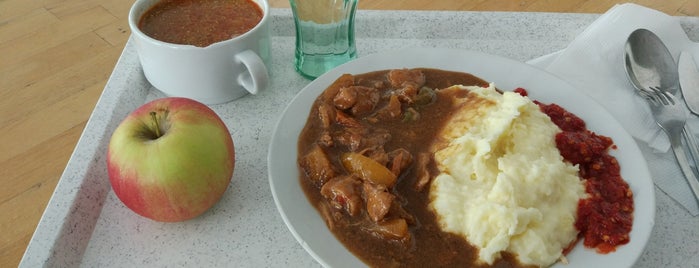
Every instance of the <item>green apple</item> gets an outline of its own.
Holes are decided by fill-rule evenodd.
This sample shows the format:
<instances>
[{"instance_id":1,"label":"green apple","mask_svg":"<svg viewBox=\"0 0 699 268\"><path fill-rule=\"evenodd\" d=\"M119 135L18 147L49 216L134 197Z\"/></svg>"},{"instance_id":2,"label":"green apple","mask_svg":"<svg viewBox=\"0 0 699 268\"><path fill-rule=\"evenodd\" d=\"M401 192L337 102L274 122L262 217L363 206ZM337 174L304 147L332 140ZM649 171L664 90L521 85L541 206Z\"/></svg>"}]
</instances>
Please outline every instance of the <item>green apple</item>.
<instances>
[{"instance_id":1,"label":"green apple","mask_svg":"<svg viewBox=\"0 0 699 268\"><path fill-rule=\"evenodd\" d=\"M158 99L143 105L135 110L124 119L112 134L107 153L107 165L110 182L116 195L128 208L145 217L158 221L171 222L182 221L197 217L218 202L228 187L233 174L235 159L234 144L228 129L218 115L206 105L191 99L170 97Z\"/></svg>"}]
</instances>

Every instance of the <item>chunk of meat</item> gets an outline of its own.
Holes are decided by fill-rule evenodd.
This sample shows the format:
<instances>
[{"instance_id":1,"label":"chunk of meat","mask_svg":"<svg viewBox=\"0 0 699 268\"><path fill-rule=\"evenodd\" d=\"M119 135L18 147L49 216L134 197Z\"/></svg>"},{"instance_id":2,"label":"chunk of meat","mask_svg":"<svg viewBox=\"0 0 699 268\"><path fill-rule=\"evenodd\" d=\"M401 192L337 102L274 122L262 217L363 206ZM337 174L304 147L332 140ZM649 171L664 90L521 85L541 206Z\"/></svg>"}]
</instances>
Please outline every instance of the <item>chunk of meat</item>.
<instances>
[{"instance_id":1,"label":"chunk of meat","mask_svg":"<svg viewBox=\"0 0 699 268\"><path fill-rule=\"evenodd\" d=\"M299 162L302 169L307 176L315 185L320 186L324 184L333 177L336 176L336 172L326 153L321 146L314 144L308 153L304 155L302 159Z\"/></svg>"},{"instance_id":2,"label":"chunk of meat","mask_svg":"<svg viewBox=\"0 0 699 268\"><path fill-rule=\"evenodd\" d=\"M343 110L348 109L354 106L357 102L357 95L358 95L356 87L352 86L353 87L344 87L339 90L337 95L334 97L333 102L335 106L339 109Z\"/></svg>"},{"instance_id":3,"label":"chunk of meat","mask_svg":"<svg viewBox=\"0 0 699 268\"><path fill-rule=\"evenodd\" d=\"M333 99L333 103L338 109L347 111L356 116L363 116L373 112L380 100L380 92L376 88L361 86L351 86L347 87L341 88L339 90Z\"/></svg>"},{"instance_id":4,"label":"chunk of meat","mask_svg":"<svg viewBox=\"0 0 699 268\"><path fill-rule=\"evenodd\" d=\"M391 164L389 168L390 168L391 172L398 176L405 170L409 167L412 162L412 156L410 152L405 149L400 148L392 151L388 154Z\"/></svg>"},{"instance_id":5,"label":"chunk of meat","mask_svg":"<svg viewBox=\"0 0 699 268\"><path fill-rule=\"evenodd\" d=\"M389 100L386 105L382 107L378 110L373 118L375 118L379 120L386 121L401 118L402 114L402 106L398 96L399 95L393 94L389 97Z\"/></svg>"},{"instance_id":6,"label":"chunk of meat","mask_svg":"<svg viewBox=\"0 0 699 268\"><path fill-rule=\"evenodd\" d=\"M373 86L373 87L381 90L386 88L387 86L387 84L382 81L374 81Z\"/></svg>"},{"instance_id":7,"label":"chunk of meat","mask_svg":"<svg viewBox=\"0 0 699 268\"><path fill-rule=\"evenodd\" d=\"M341 145L346 147L353 152L359 152L368 148L375 148L380 147L387 143L391 138L390 134L387 130L377 128L370 132L366 127L360 125L360 127L346 128L332 133L333 140Z\"/></svg>"},{"instance_id":8,"label":"chunk of meat","mask_svg":"<svg viewBox=\"0 0 699 268\"><path fill-rule=\"evenodd\" d=\"M373 112L380 100L380 95L379 91L375 88L360 86L354 86L357 93L357 100L355 104L351 107L351 113L356 116L364 116L369 114Z\"/></svg>"},{"instance_id":9,"label":"chunk of meat","mask_svg":"<svg viewBox=\"0 0 699 268\"><path fill-rule=\"evenodd\" d=\"M396 91L396 94L401 102L412 104L415 100L416 96L417 96L419 91L418 86L414 84L408 83Z\"/></svg>"},{"instance_id":10,"label":"chunk of meat","mask_svg":"<svg viewBox=\"0 0 699 268\"><path fill-rule=\"evenodd\" d=\"M425 84L426 80L424 73L422 71L413 69L395 69L388 72L387 77L391 84L394 88L398 88L402 87L407 84L412 84L417 86L418 88L423 86Z\"/></svg>"},{"instance_id":11,"label":"chunk of meat","mask_svg":"<svg viewBox=\"0 0 699 268\"><path fill-rule=\"evenodd\" d=\"M323 131L320 135L319 139L318 140L318 144L323 146L326 147L333 147L334 145L333 139L329 132L327 131Z\"/></svg>"},{"instance_id":12,"label":"chunk of meat","mask_svg":"<svg viewBox=\"0 0 699 268\"><path fill-rule=\"evenodd\" d=\"M333 178L323 185L320 191L321 195L328 199L333 206L337 209L344 209L349 215L354 216L358 214L361 211L363 202L360 191L357 190L361 183L360 179L354 176L348 175L346 176L339 176Z\"/></svg>"},{"instance_id":13,"label":"chunk of meat","mask_svg":"<svg viewBox=\"0 0 699 268\"><path fill-rule=\"evenodd\" d=\"M347 128L342 130L334 132L332 135L334 141L341 145L346 147L350 151L355 152L359 150L362 143L363 134L360 132L350 128Z\"/></svg>"},{"instance_id":14,"label":"chunk of meat","mask_svg":"<svg viewBox=\"0 0 699 268\"><path fill-rule=\"evenodd\" d=\"M430 182L431 178L429 172L428 166L430 159L430 155L426 153L421 153L417 155L415 170L416 170L417 178L415 188L418 192L423 190L426 185Z\"/></svg>"},{"instance_id":15,"label":"chunk of meat","mask_svg":"<svg viewBox=\"0 0 699 268\"><path fill-rule=\"evenodd\" d=\"M343 74L324 91L319 98L321 101L326 102L332 101L332 99L336 96L338 92L341 88L348 87L352 86L356 84L356 77L350 74Z\"/></svg>"},{"instance_id":16,"label":"chunk of meat","mask_svg":"<svg viewBox=\"0 0 699 268\"><path fill-rule=\"evenodd\" d=\"M372 220L376 222L383 220L390 210L392 206L395 196L387 191L386 187L379 185L373 184L368 182L364 182L363 186L364 194L366 198L367 213Z\"/></svg>"},{"instance_id":17,"label":"chunk of meat","mask_svg":"<svg viewBox=\"0 0 699 268\"><path fill-rule=\"evenodd\" d=\"M350 128L364 128L359 121L358 121L354 118L341 111L336 111L336 117L337 123L345 127Z\"/></svg>"},{"instance_id":18,"label":"chunk of meat","mask_svg":"<svg viewBox=\"0 0 699 268\"><path fill-rule=\"evenodd\" d=\"M368 148L379 147L384 145L391 140L391 136L390 132L384 129L378 128L374 128L369 135L364 135L362 142L363 148Z\"/></svg>"},{"instance_id":19,"label":"chunk of meat","mask_svg":"<svg viewBox=\"0 0 699 268\"><path fill-rule=\"evenodd\" d=\"M387 77L393 87L397 89L396 92L397 95L402 102L409 103L413 103L421 87L423 87L425 83L426 79L424 74L420 70L406 69L398 69L392 70L387 74Z\"/></svg>"},{"instance_id":20,"label":"chunk of meat","mask_svg":"<svg viewBox=\"0 0 699 268\"><path fill-rule=\"evenodd\" d=\"M321 102L318 107L318 116L321 123L321 125L324 129L328 129L335 120L335 109L327 103Z\"/></svg>"},{"instance_id":21,"label":"chunk of meat","mask_svg":"<svg viewBox=\"0 0 699 268\"><path fill-rule=\"evenodd\" d=\"M363 140L368 131L367 127L363 125L353 117L341 111L336 110L336 115L337 125L345 127L332 133L333 139L340 144L348 148L349 150L354 152L359 150Z\"/></svg>"}]
</instances>

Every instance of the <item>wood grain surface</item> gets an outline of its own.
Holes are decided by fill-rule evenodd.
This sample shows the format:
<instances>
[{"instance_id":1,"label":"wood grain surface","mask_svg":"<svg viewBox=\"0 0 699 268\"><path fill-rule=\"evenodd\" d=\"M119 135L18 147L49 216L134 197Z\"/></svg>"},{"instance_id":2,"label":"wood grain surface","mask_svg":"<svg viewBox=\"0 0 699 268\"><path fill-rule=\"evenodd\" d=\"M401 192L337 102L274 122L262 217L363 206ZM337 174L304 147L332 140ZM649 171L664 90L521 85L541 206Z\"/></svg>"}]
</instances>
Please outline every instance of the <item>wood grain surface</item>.
<instances>
[{"instance_id":1,"label":"wood grain surface","mask_svg":"<svg viewBox=\"0 0 699 268\"><path fill-rule=\"evenodd\" d=\"M126 16L133 1L121 0L0 0L0 268L17 266L73 150L130 34ZM439 10L603 13L621 1L603 0L515 0L497 1L475 0L363 0L359 4L359 9ZM699 0L642 0L633 2L677 16L699 16ZM289 7L288 0L270 0L271 7Z\"/></svg>"}]
</instances>

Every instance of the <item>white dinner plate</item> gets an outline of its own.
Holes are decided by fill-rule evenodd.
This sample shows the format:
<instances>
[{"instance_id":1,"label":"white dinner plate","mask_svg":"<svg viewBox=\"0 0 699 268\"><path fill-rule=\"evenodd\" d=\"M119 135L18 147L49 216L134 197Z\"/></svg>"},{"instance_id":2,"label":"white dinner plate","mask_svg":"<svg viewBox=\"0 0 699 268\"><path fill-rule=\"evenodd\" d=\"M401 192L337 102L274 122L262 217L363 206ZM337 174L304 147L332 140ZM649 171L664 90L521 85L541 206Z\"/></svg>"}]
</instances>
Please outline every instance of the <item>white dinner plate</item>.
<instances>
[{"instance_id":1,"label":"white dinner plate","mask_svg":"<svg viewBox=\"0 0 699 268\"><path fill-rule=\"evenodd\" d=\"M268 154L268 170L271 190L277 207L288 228L297 240L316 261L327 267L359 267L365 265L353 255L333 236L317 211L308 201L299 183L299 172L297 164L297 147L298 137L307 119L310 108L318 95L343 73L358 74L379 70L405 68L432 68L470 73L496 85L500 90L512 90L520 86L528 90L530 98L547 103L556 103L579 116L586 122L589 129L599 134L611 137L619 149L611 151L620 163L622 176L629 184L634 194L635 213L629 244L618 247L616 252L604 255L583 247L581 241L568 256L569 265L557 264L553 267L631 267L642 253L654 226L655 198L650 174L641 152L632 138L609 113L593 100L557 77L530 65L506 58L470 51L451 49L405 49L365 56L340 66L319 77L299 92L285 109L274 130Z\"/></svg>"}]
</instances>

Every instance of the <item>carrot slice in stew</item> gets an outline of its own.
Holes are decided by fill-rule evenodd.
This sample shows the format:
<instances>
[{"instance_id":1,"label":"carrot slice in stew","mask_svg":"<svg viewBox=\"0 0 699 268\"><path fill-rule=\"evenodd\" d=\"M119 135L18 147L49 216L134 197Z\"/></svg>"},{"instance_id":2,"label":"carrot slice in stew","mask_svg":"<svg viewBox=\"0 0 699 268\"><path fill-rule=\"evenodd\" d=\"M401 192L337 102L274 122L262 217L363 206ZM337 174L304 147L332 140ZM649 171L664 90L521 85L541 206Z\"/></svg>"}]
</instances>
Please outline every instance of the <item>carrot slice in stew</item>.
<instances>
[{"instance_id":1,"label":"carrot slice in stew","mask_svg":"<svg viewBox=\"0 0 699 268\"><path fill-rule=\"evenodd\" d=\"M342 155L342 164L348 171L364 180L368 181L375 184L383 185L387 187L392 187L395 183L397 179L396 175L392 173L389 169L372 159L358 153L349 152Z\"/></svg>"}]
</instances>

